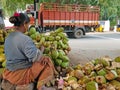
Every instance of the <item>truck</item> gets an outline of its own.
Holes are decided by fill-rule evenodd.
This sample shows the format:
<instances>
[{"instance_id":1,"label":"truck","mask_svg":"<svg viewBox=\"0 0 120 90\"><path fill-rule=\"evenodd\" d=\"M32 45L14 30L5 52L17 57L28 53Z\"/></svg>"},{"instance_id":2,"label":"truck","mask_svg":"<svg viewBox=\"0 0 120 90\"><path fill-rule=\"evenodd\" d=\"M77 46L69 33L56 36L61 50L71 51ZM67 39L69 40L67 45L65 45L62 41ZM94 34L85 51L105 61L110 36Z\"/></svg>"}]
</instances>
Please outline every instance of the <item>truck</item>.
<instances>
[{"instance_id":1,"label":"truck","mask_svg":"<svg viewBox=\"0 0 120 90\"><path fill-rule=\"evenodd\" d=\"M59 27L63 27L65 32L69 38L80 38L84 36L87 32L95 31L95 28L99 26L99 23L98 23L100 15L100 10L99 6L81 5L83 4L78 5L74 4L63 4L63 5L56 3L40 3L38 11L38 18L37 23L39 27L40 32L45 32L54 30L58 28ZM34 12L35 12L34 8L34 4L27 4L26 7L26 12L30 17L31 27L34 27L35 25L35 21Z\"/></svg>"}]
</instances>

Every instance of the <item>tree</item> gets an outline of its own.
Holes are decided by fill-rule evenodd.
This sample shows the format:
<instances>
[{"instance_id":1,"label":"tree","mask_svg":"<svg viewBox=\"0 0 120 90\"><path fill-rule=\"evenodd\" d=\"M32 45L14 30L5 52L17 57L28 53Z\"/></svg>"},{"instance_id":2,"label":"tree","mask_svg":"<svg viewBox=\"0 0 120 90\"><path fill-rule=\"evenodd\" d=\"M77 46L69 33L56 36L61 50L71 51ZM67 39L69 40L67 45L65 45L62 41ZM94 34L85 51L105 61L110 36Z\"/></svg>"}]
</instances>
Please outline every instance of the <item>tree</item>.
<instances>
[{"instance_id":1,"label":"tree","mask_svg":"<svg viewBox=\"0 0 120 90\"><path fill-rule=\"evenodd\" d=\"M100 11L101 19L104 20L110 20L111 21L111 25L115 25L116 23L116 17L118 17L119 19L120 13L120 7L116 7L119 6L120 0L113 0L115 1L111 0L99 0L99 4L98 5L100 6L101 12Z\"/></svg>"},{"instance_id":2,"label":"tree","mask_svg":"<svg viewBox=\"0 0 120 90\"><path fill-rule=\"evenodd\" d=\"M13 14L16 10L24 10L27 3L30 2L28 3L33 3L33 0L0 0L2 8L4 9L5 15L9 16Z\"/></svg>"}]
</instances>

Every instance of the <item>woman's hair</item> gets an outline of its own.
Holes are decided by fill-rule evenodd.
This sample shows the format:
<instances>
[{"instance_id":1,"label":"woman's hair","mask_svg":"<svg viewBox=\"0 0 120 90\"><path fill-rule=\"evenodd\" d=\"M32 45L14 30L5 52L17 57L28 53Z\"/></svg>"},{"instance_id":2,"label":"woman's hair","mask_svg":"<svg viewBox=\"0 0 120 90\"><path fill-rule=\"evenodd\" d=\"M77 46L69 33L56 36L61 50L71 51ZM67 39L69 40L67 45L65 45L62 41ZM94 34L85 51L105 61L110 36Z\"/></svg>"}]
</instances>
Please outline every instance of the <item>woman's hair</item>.
<instances>
[{"instance_id":1,"label":"woman's hair","mask_svg":"<svg viewBox=\"0 0 120 90\"><path fill-rule=\"evenodd\" d=\"M23 13L19 13L15 12L14 15L9 18L9 21L15 25L13 26L19 26L24 24L25 23L29 23L30 21L30 20L27 14Z\"/></svg>"}]
</instances>

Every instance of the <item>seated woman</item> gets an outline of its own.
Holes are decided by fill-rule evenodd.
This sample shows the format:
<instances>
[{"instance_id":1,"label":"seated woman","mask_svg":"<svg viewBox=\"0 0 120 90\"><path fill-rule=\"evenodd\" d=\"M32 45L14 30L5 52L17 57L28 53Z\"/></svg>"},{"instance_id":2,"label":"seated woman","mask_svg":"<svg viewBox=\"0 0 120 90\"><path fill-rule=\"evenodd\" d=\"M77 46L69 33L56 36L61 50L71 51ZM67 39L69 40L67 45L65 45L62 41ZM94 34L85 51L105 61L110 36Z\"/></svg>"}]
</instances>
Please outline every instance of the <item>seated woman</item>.
<instances>
[{"instance_id":1,"label":"seated woman","mask_svg":"<svg viewBox=\"0 0 120 90\"><path fill-rule=\"evenodd\" d=\"M3 80L7 80L8 81L12 84L16 86L25 85L27 85L33 82L36 82L37 79L37 88L38 90L42 90L41 87L47 82L53 78L54 74L54 66L50 58L46 56L43 55L44 47L41 47L41 49L36 48L36 47L32 40L29 36L25 35L24 33L28 30L29 22L30 21L28 16L26 15L28 14L20 13L15 13L11 18L10 16L9 21L14 24L15 28L15 31L10 33L6 39L4 44L5 48L6 62L6 68L3 74ZM2 90L7 90L3 88L5 87L1 87L4 89Z\"/></svg>"}]
</instances>

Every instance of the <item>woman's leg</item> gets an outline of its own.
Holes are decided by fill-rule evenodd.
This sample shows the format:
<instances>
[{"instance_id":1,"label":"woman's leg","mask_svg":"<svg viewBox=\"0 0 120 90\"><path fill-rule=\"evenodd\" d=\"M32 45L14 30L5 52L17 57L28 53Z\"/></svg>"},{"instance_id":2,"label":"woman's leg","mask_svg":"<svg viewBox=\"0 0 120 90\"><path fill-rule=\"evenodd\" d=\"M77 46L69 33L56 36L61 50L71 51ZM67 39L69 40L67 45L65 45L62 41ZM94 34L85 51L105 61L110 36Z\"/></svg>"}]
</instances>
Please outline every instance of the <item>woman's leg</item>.
<instances>
[{"instance_id":1,"label":"woman's leg","mask_svg":"<svg viewBox=\"0 0 120 90\"><path fill-rule=\"evenodd\" d=\"M53 64L50 58L48 57L44 58L49 60L48 61L45 65L41 64L41 62L38 62L34 63L34 64L31 69L32 69L32 73L35 79L36 77L37 79L37 88L39 88L39 90L40 90L43 85L54 78L55 69Z\"/></svg>"}]
</instances>

